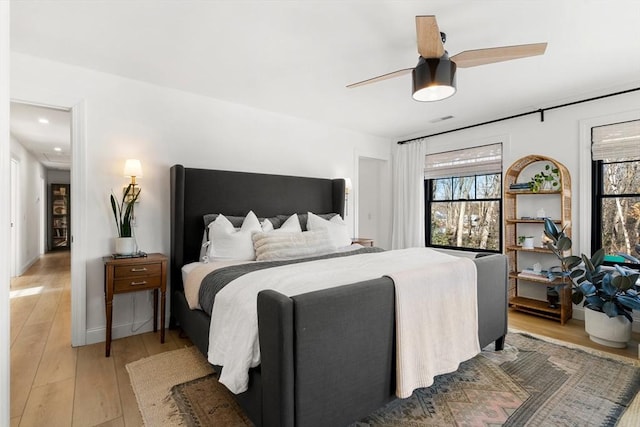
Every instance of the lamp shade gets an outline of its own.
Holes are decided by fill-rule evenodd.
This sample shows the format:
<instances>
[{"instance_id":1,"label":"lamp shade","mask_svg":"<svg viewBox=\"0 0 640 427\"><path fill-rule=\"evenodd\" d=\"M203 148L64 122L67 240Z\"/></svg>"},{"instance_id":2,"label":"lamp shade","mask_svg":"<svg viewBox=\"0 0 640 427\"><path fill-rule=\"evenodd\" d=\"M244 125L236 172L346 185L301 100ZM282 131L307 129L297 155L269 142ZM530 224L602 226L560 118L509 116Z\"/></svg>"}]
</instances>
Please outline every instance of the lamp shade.
<instances>
[{"instance_id":1,"label":"lamp shade","mask_svg":"<svg viewBox=\"0 0 640 427\"><path fill-rule=\"evenodd\" d=\"M456 91L456 64L448 59L446 55L441 58L420 58L418 65L412 70L413 84L413 98L417 101L438 101L452 96Z\"/></svg>"},{"instance_id":2,"label":"lamp shade","mask_svg":"<svg viewBox=\"0 0 640 427\"><path fill-rule=\"evenodd\" d=\"M124 170L124 177L141 177L143 176L141 164L140 160L134 159L127 159L125 163Z\"/></svg>"},{"instance_id":3,"label":"lamp shade","mask_svg":"<svg viewBox=\"0 0 640 427\"><path fill-rule=\"evenodd\" d=\"M352 183L350 178L345 178L345 192L348 194L352 188Z\"/></svg>"}]
</instances>

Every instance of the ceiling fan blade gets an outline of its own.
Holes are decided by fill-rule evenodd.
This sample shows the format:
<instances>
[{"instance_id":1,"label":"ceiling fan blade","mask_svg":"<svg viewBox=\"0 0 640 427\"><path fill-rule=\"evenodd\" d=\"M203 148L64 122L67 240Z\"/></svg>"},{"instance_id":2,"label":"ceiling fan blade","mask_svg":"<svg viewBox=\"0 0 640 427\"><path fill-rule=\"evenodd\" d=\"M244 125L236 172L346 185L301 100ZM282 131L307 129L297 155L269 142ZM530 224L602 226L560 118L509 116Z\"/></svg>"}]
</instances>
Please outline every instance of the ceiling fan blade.
<instances>
[{"instance_id":1,"label":"ceiling fan blade","mask_svg":"<svg viewBox=\"0 0 640 427\"><path fill-rule=\"evenodd\" d=\"M505 61L540 55L544 54L548 43L542 43L530 44L499 47L464 51L455 55L450 58L459 68L465 68Z\"/></svg>"},{"instance_id":2,"label":"ceiling fan blade","mask_svg":"<svg viewBox=\"0 0 640 427\"><path fill-rule=\"evenodd\" d=\"M420 55L425 58L440 58L445 52L440 33L435 16L431 15L425 16L416 16L416 28L418 51Z\"/></svg>"},{"instance_id":3,"label":"ceiling fan blade","mask_svg":"<svg viewBox=\"0 0 640 427\"><path fill-rule=\"evenodd\" d=\"M369 79L351 84L346 86L348 88L353 88L385 80L401 76L410 72L414 69L412 68L407 68L396 71L382 75Z\"/></svg>"}]
</instances>

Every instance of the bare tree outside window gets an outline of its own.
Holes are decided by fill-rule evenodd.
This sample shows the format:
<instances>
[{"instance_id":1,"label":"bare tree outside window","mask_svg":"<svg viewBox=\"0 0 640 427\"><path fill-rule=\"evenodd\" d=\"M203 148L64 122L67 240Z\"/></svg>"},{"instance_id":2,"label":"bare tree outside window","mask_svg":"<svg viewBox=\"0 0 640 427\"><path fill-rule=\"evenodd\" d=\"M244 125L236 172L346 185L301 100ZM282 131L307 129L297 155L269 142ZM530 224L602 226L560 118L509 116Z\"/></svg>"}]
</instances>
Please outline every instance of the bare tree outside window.
<instances>
[{"instance_id":1,"label":"bare tree outside window","mask_svg":"<svg viewBox=\"0 0 640 427\"><path fill-rule=\"evenodd\" d=\"M635 120L596 127L592 129L593 189L592 251L605 248L605 262L633 264L618 254L628 254L640 258L640 120Z\"/></svg>"},{"instance_id":2,"label":"bare tree outside window","mask_svg":"<svg viewBox=\"0 0 640 427\"><path fill-rule=\"evenodd\" d=\"M451 247L493 251L500 251L501 204L501 174L484 175L426 180L426 191L430 191L430 208L427 213L430 219L428 242L429 246Z\"/></svg>"},{"instance_id":3,"label":"bare tree outside window","mask_svg":"<svg viewBox=\"0 0 640 427\"><path fill-rule=\"evenodd\" d=\"M640 161L634 160L632 161L613 162L609 163L602 161L600 165L600 176L602 180L602 193L600 197L600 216L601 220L600 229L601 246L612 259L619 261L624 261L615 258L617 253L622 253L640 256Z\"/></svg>"}]
</instances>

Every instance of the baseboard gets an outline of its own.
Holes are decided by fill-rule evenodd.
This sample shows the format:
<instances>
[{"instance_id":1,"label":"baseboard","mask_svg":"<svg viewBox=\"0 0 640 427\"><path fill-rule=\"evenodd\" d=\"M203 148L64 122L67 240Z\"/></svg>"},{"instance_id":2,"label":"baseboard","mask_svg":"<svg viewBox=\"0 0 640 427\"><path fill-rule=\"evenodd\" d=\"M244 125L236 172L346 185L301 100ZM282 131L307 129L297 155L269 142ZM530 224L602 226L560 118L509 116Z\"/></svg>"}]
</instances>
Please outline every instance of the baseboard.
<instances>
[{"instance_id":1,"label":"baseboard","mask_svg":"<svg viewBox=\"0 0 640 427\"><path fill-rule=\"evenodd\" d=\"M18 276L22 276L31 266L37 262L40 256L41 255L37 255L34 257L21 267L19 272Z\"/></svg>"},{"instance_id":2,"label":"baseboard","mask_svg":"<svg viewBox=\"0 0 640 427\"><path fill-rule=\"evenodd\" d=\"M112 340L153 331L153 324L150 320L146 325L143 320L132 325L131 323L118 325L113 325L112 330ZM106 327L99 327L101 328L88 329L86 335L86 344L88 345L106 341ZM130 331L133 329L138 329L134 332Z\"/></svg>"}]
</instances>

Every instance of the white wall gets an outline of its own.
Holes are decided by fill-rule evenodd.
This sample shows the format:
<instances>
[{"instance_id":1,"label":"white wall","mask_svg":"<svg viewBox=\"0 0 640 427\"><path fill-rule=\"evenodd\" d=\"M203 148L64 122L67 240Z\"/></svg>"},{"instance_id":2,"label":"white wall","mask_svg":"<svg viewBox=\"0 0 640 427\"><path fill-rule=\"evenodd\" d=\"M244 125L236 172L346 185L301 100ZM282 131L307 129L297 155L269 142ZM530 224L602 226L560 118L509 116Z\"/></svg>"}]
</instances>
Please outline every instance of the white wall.
<instances>
[{"instance_id":1,"label":"white wall","mask_svg":"<svg viewBox=\"0 0 640 427\"><path fill-rule=\"evenodd\" d=\"M0 242L0 379L0 425L10 425L10 369L9 355L10 341L10 326L9 281L10 239L6 237L10 235L10 218L9 203L0 203L0 233L1 237ZM0 6L0 194L5 195L10 194L9 178L10 174L9 122L10 116L9 86L10 64L9 36L10 6L9 2L1 1Z\"/></svg>"},{"instance_id":2,"label":"white wall","mask_svg":"<svg viewBox=\"0 0 640 427\"><path fill-rule=\"evenodd\" d=\"M70 171L64 170L46 169L46 176L47 188L52 184L70 184Z\"/></svg>"},{"instance_id":3,"label":"white wall","mask_svg":"<svg viewBox=\"0 0 640 427\"><path fill-rule=\"evenodd\" d=\"M640 92L633 92L626 94L588 102L545 112L544 122L540 122L540 116L536 114L429 138L427 142L427 152L431 153L495 142L503 142L503 170L507 169L516 159L531 154L539 154L554 158L565 165L571 174L572 184L572 229L573 253L591 252L586 242L590 241L590 227L589 212L580 212L590 210L591 187L590 176L590 161L582 166L581 157L589 150L590 133L580 132L585 123L600 123L603 117L614 122L617 116L621 121L629 120L629 116L640 116ZM583 319L582 307L574 306L574 318ZM640 328L640 322L634 322L634 328Z\"/></svg>"},{"instance_id":4,"label":"white wall","mask_svg":"<svg viewBox=\"0 0 640 427\"><path fill-rule=\"evenodd\" d=\"M138 181L142 189L141 202L136 208L138 226L135 231L142 251L169 253L169 167L178 163L191 167L196 167L329 178L338 177L354 177L355 153L374 158L389 159L391 143L387 140L342 129L329 127L310 121L268 112L81 68L14 53L11 63L11 94L13 99L55 105L56 98L83 102L86 108L86 160L83 165L76 165L76 158L72 170L86 170L86 229L90 234L84 241L86 261L87 343L104 340L105 325L102 257L113 251L112 239L115 235L108 198L112 189L118 189L127 182L122 173L125 158L138 158L142 162L144 177ZM133 316L131 295L117 295L114 304L114 337L131 334L131 325L147 318L152 311L146 295L137 296L135 320Z\"/></svg>"},{"instance_id":5,"label":"white wall","mask_svg":"<svg viewBox=\"0 0 640 427\"><path fill-rule=\"evenodd\" d=\"M27 150L20 143L15 137L11 135L10 142L11 157L19 161L19 197L17 233L17 238L20 242L20 253L12 255L18 258L18 267L17 276L22 274L39 258L41 245L39 228L45 211L46 201L41 199L41 181L45 176L44 168L35 157Z\"/></svg>"}]
</instances>

